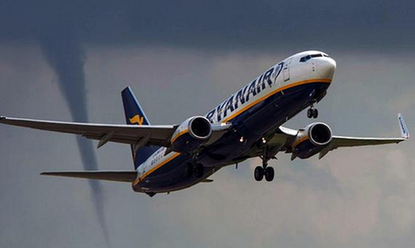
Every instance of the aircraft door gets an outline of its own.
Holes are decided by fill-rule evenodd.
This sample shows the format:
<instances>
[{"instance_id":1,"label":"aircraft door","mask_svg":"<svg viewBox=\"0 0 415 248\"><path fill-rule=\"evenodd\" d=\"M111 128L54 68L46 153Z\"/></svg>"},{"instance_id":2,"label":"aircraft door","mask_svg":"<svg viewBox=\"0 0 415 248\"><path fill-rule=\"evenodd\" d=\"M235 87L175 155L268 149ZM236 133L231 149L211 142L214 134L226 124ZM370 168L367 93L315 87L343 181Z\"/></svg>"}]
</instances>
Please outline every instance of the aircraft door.
<instances>
[{"instance_id":1,"label":"aircraft door","mask_svg":"<svg viewBox=\"0 0 415 248\"><path fill-rule=\"evenodd\" d=\"M285 83L287 81L290 80L290 66L292 58L289 59L289 61L288 59L284 65L283 72L283 77Z\"/></svg>"}]
</instances>

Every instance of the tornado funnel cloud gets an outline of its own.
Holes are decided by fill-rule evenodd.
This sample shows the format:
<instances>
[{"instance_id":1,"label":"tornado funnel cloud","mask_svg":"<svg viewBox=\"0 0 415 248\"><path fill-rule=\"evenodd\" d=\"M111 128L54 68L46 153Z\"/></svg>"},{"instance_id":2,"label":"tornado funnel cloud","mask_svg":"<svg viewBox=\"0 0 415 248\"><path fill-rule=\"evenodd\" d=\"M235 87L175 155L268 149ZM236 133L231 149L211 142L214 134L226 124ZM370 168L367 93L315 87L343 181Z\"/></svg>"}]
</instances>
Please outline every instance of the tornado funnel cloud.
<instances>
[{"instance_id":1,"label":"tornado funnel cloud","mask_svg":"<svg viewBox=\"0 0 415 248\"><path fill-rule=\"evenodd\" d=\"M105 221L104 208L104 198L102 189L101 184L97 181L89 180L89 184L91 188L92 192L92 197L94 206L97 213L98 220L103 232L106 242L110 248L109 242L109 238L108 229ZM98 168L93 146L92 142L81 137L77 137L77 142L81 157L84 169L87 170L97 170Z\"/></svg>"},{"instance_id":2,"label":"tornado funnel cloud","mask_svg":"<svg viewBox=\"0 0 415 248\"><path fill-rule=\"evenodd\" d=\"M75 37L64 33L66 34L42 37L40 40L41 49L48 63L54 71L58 79L59 88L67 103L73 120L77 122L88 122L88 118L86 94L84 68L85 58L85 54L80 44ZM106 240L108 246L110 246L108 233L104 215L103 202L103 194L100 182L90 180L89 183L91 188L93 203L97 214L98 220ZM93 145L91 141L78 136L77 142L83 165L85 170L98 170L97 160L94 151Z\"/></svg>"}]
</instances>

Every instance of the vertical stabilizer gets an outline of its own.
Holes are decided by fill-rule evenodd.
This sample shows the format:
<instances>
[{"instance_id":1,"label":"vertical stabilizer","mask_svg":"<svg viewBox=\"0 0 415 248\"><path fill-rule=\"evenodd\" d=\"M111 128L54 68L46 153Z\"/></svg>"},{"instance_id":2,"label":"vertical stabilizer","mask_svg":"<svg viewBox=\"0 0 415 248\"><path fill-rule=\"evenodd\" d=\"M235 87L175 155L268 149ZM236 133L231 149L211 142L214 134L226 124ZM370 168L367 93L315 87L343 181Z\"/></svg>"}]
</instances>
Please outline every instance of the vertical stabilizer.
<instances>
[{"instance_id":1,"label":"vertical stabilizer","mask_svg":"<svg viewBox=\"0 0 415 248\"><path fill-rule=\"evenodd\" d=\"M123 103L126 120L126 124L137 125L151 125L148 119L136 98L130 87L127 87L121 92ZM134 148L132 145L131 147L134 164L134 168L136 169L156 151L160 147L154 146L145 146L134 152Z\"/></svg>"}]
</instances>

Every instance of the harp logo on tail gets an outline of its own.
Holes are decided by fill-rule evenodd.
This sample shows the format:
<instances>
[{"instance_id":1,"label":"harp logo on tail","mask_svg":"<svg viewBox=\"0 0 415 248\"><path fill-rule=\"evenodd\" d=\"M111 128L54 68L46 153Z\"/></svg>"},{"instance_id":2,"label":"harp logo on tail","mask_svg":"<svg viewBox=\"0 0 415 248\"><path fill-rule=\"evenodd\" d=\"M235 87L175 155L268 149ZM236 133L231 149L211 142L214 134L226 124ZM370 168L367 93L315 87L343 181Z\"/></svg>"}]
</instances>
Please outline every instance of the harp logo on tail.
<instances>
[{"instance_id":1,"label":"harp logo on tail","mask_svg":"<svg viewBox=\"0 0 415 248\"><path fill-rule=\"evenodd\" d=\"M136 115L130 119L129 120L131 124L134 124L143 125L144 119L144 118L138 115Z\"/></svg>"}]
</instances>

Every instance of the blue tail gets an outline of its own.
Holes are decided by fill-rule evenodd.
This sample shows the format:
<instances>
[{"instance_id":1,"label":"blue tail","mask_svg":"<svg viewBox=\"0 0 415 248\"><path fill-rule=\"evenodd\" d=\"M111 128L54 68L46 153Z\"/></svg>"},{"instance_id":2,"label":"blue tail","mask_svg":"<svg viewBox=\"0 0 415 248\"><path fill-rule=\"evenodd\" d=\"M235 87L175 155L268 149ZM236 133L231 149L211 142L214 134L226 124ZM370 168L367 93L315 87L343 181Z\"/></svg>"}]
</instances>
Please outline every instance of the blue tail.
<instances>
[{"instance_id":1,"label":"blue tail","mask_svg":"<svg viewBox=\"0 0 415 248\"><path fill-rule=\"evenodd\" d=\"M121 92L123 103L126 120L126 124L139 125L151 125L147 117L142 109L130 87L127 87ZM131 147L134 164L134 168L136 169L156 151L160 147L156 146L145 146L140 149L135 153L132 145Z\"/></svg>"}]
</instances>

